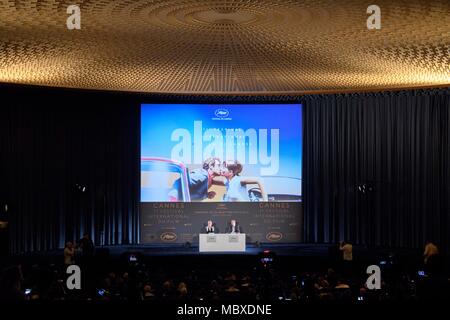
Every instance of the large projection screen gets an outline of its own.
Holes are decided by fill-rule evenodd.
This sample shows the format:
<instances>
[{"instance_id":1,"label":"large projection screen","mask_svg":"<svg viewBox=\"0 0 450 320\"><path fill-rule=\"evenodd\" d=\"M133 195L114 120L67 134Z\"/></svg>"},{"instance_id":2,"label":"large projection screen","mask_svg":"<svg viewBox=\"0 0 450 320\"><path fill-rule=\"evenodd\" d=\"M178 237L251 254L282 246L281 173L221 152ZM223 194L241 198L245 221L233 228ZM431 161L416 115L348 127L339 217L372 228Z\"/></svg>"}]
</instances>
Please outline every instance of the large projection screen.
<instances>
[{"instance_id":1,"label":"large projection screen","mask_svg":"<svg viewBox=\"0 0 450 320\"><path fill-rule=\"evenodd\" d=\"M296 243L302 240L302 109L301 104L141 104L141 243L195 243L208 220L213 220L220 233L224 233L230 220L237 220L249 242Z\"/></svg>"}]
</instances>

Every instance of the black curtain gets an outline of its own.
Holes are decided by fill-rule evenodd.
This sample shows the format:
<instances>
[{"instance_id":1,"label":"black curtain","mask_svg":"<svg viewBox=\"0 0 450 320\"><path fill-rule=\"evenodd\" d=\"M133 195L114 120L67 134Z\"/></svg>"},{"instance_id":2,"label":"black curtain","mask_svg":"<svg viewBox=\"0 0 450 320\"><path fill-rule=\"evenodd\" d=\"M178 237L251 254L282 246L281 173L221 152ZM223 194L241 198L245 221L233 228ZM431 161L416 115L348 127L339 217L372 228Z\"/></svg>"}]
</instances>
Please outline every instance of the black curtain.
<instances>
[{"instance_id":1,"label":"black curtain","mask_svg":"<svg viewBox=\"0 0 450 320\"><path fill-rule=\"evenodd\" d=\"M450 246L450 89L441 89L362 94L322 95L301 98L304 105L304 165L303 169L305 214L305 241L310 242L335 243L341 240L372 246L420 248L427 239L437 242L444 250Z\"/></svg>"},{"instance_id":2,"label":"black curtain","mask_svg":"<svg viewBox=\"0 0 450 320\"><path fill-rule=\"evenodd\" d=\"M6 85L0 87L0 198L9 203L10 247L13 253L59 248L68 240L76 240L85 232L89 233L97 245L132 244L139 242L139 103L197 103L288 103L301 102L304 106L303 124L304 128L303 155L304 241L311 243L334 243L343 239L368 246L421 247L426 239L434 240L445 250L450 244L450 89L442 89L373 93L299 96L211 96L135 94ZM87 189L82 193L77 185Z\"/></svg>"},{"instance_id":3,"label":"black curtain","mask_svg":"<svg viewBox=\"0 0 450 320\"><path fill-rule=\"evenodd\" d=\"M6 187L9 207L8 215L11 253L52 249L64 246L65 241L78 241L86 231L97 245L136 243L138 239L139 160L139 108L120 95L40 88L16 88L7 86L0 90L0 165L0 183Z\"/></svg>"}]
</instances>

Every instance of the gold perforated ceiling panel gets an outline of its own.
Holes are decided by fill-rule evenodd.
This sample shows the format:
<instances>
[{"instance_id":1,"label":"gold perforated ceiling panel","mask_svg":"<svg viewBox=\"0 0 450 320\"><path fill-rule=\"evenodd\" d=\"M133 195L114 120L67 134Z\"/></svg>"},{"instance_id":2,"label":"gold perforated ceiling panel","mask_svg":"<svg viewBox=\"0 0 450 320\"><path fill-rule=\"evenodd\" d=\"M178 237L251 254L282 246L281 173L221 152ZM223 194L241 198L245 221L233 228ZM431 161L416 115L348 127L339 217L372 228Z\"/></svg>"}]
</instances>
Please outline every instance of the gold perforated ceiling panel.
<instances>
[{"instance_id":1,"label":"gold perforated ceiling panel","mask_svg":"<svg viewBox=\"0 0 450 320\"><path fill-rule=\"evenodd\" d=\"M391 1L372 0L367 1L307 0L303 1L235 0L216 1L210 0L180 0L158 1L126 0L115 1L97 0L74 1L38 0L2 0L0 4L0 82L7 82L80 88L175 93L253 93L356 90L363 89L392 88L450 84L450 1ZM81 9L81 30L67 30L67 6L77 3ZM377 4L381 10L381 30L367 30L367 6Z\"/></svg>"}]
</instances>

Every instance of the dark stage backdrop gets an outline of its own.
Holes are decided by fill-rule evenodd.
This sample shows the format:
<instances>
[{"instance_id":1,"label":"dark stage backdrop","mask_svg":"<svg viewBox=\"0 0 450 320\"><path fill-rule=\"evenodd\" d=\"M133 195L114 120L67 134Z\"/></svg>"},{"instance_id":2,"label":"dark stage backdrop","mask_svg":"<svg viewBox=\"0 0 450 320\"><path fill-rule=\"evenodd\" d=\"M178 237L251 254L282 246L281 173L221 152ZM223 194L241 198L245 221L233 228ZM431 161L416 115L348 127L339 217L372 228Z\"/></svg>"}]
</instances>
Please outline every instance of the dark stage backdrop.
<instances>
[{"instance_id":1,"label":"dark stage backdrop","mask_svg":"<svg viewBox=\"0 0 450 320\"><path fill-rule=\"evenodd\" d=\"M62 247L65 241L80 238L83 232L88 232L97 245L131 244L139 241L139 108L141 103L177 102L240 103L275 103L279 102L300 103L304 104L303 121L304 126L303 155L303 241L313 243L334 243L344 238L358 244L404 247L421 247L426 238L434 239L444 250L450 243L450 89L421 90L380 93L301 96L233 97L148 95L2 85L0 91L0 201L9 203L10 247L14 253L36 250L46 250ZM85 193L77 188L76 184L86 188Z\"/></svg>"},{"instance_id":2,"label":"dark stage backdrop","mask_svg":"<svg viewBox=\"0 0 450 320\"><path fill-rule=\"evenodd\" d=\"M343 239L356 243L371 246L402 247L421 248L427 239L436 241L443 250L450 246L450 90L446 90L410 91L390 93L335 95L304 97L303 102L306 107L304 114L304 153L305 237L307 242L336 242Z\"/></svg>"},{"instance_id":3,"label":"dark stage backdrop","mask_svg":"<svg viewBox=\"0 0 450 320\"><path fill-rule=\"evenodd\" d=\"M6 186L9 206L10 246L12 252L47 250L64 246L66 240L79 240L84 232L88 232L97 245L135 243L138 238L139 223L138 219L139 193L139 137L137 129L139 122L139 110L119 95L53 89L13 88L9 87L0 89L0 169L0 183ZM84 192L78 188L76 184L86 188Z\"/></svg>"}]
</instances>

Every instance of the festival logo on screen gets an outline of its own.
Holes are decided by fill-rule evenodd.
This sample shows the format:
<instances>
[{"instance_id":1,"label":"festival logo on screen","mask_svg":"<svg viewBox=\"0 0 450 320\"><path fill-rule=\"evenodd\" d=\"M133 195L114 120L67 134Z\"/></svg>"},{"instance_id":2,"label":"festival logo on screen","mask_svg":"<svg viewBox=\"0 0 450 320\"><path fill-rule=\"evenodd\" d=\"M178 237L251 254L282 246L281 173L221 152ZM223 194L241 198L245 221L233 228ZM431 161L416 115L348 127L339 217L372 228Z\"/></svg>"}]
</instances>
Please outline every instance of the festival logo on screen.
<instances>
[{"instance_id":1,"label":"festival logo on screen","mask_svg":"<svg viewBox=\"0 0 450 320\"><path fill-rule=\"evenodd\" d=\"M228 109L223 108L219 108L214 111L215 118L212 119L215 120L232 120L232 118L229 118L229 113Z\"/></svg>"},{"instance_id":2,"label":"festival logo on screen","mask_svg":"<svg viewBox=\"0 0 450 320\"><path fill-rule=\"evenodd\" d=\"M266 235L266 239L269 241L273 242L280 241L283 237L283 236L281 232L270 232Z\"/></svg>"},{"instance_id":3,"label":"festival logo on screen","mask_svg":"<svg viewBox=\"0 0 450 320\"><path fill-rule=\"evenodd\" d=\"M200 105L142 105L141 114L141 202L178 202L201 201L205 202L266 201L301 201L301 105L295 105Z\"/></svg>"},{"instance_id":4,"label":"festival logo on screen","mask_svg":"<svg viewBox=\"0 0 450 320\"><path fill-rule=\"evenodd\" d=\"M164 242L173 242L177 240L177 236L176 233L172 232L165 232L160 235L160 239Z\"/></svg>"}]
</instances>

